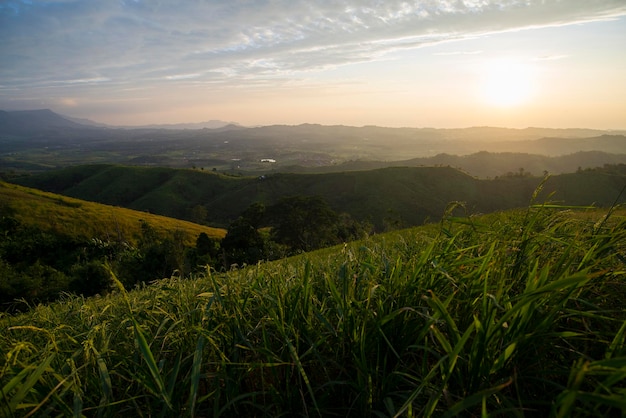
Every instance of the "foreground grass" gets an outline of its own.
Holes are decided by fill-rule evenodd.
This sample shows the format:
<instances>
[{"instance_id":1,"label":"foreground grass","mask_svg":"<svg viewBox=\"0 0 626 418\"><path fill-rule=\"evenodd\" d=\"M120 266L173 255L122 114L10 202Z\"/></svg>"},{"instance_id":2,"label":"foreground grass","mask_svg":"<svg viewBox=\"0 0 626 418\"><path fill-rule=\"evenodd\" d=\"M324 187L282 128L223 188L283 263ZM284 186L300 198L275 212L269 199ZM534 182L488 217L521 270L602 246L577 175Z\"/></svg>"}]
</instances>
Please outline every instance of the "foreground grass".
<instances>
[{"instance_id":1,"label":"foreground grass","mask_svg":"<svg viewBox=\"0 0 626 418\"><path fill-rule=\"evenodd\" d=\"M456 416L617 416L626 414L626 311L622 308L626 293L626 222L622 213L603 218L596 211L578 214L558 208L532 207L525 211L503 213L474 219L447 217L440 225L381 236L363 242L221 274L207 273L190 280L166 279L143 288L87 300L69 296L62 303L37 307L27 314L0 318L0 362L1 416L112 416L125 412L135 416Z\"/></svg>"}]
</instances>

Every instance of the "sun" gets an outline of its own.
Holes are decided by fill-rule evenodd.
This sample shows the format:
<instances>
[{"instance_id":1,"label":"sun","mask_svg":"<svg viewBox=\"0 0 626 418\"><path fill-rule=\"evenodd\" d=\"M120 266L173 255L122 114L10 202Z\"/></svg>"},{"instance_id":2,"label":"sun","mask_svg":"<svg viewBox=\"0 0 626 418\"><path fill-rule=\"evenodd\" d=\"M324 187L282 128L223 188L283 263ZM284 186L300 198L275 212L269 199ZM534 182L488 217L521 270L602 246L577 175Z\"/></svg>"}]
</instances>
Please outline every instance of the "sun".
<instances>
[{"instance_id":1,"label":"sun","mask_svg":"<svg viewBox=\"0 0 626 418\"><path fill-rule=\"evenodd\" d=\"M484 101L491 106L500 107L513 107L522 105L528 103L533 95L534 83L534 72L531 66L520 59L512 58L502 58L485 63L482 73L482 80L480 88L481 95Z\"/></svg>"}]
</instances>

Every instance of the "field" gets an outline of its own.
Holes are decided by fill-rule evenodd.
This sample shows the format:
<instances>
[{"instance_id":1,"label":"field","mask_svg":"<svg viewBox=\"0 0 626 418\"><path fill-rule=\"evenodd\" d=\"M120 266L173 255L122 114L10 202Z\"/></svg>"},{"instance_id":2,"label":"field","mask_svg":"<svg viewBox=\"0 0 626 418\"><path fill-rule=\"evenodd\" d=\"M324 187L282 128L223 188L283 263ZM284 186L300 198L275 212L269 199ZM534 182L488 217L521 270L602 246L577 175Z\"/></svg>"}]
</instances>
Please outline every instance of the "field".
<instances>
[{"instance_id":1,"label":"field","mask_svg":"<svg viewBox=\"0 0 626 418\"><path fill-rule=\"evenodd\" d=\"M626 414L626 312L622 306L626 293L626 213L622 210L576 210L550 205L531 206L526 209L475 217L454 217L451 209L440 223L372 237L368 240L219 274L209 270L190 279L167 279L133 290L124 289L118 281L118 292L92 299L67 296L62 302L38 307L23 315L0 317L0 379L2 416L161 416L503 416L617 416Z\"/></svg>"},{"instance_id":2,"label":"field","mask_svg":"<svg viewBox=\"0 0 626 418\"><path fill-rule=\"evenodd\" d=\"M89 239L94 238L113 241L122 240L133 243L141 233L141 224L146 221L158 234L165 235L177 230L184 232L186 243L190 245L195 243L197 236L204 231L212 239L220 239L224 237L226 230L204 226L189 222L148 213L95 203L2 182L0 182L0 196L2 200L2 206L8 206L20 222L36 226L43 230L52 230L62 234Z\"/></svg>"}]
</instances>

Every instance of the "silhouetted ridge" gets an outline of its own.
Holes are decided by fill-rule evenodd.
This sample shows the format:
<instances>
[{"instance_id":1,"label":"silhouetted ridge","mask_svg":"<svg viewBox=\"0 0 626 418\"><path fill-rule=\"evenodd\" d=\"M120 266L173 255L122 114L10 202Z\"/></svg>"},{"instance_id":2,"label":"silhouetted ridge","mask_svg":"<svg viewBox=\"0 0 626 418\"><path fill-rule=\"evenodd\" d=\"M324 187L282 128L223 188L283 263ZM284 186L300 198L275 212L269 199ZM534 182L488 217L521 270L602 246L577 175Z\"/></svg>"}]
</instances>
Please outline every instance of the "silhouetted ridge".
<instances>
[{"instance_id":1,"label":"silhouetted ridge","mask_svg":"<svg viewBox=\"0 0 626 418\"><path fill-rule=\"evenodd\" d=\"M4 111L0 111L0 132L5 134L24 135L31 135L39 133L43 133L50 130L67 129L90 128L69 120L59 115L48 109L40 109L38 110Z\"/></svg>"}]
</instances>

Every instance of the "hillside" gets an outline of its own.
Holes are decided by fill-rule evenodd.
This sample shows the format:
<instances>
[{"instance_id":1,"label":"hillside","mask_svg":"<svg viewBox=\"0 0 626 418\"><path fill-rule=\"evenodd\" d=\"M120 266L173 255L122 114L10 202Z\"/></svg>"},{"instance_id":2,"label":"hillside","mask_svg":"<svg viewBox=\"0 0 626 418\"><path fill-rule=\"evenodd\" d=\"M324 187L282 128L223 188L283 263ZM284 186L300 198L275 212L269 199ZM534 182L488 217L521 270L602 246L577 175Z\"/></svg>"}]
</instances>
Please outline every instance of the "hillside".
<instances>
[{"instance_id":1,"label":"hillside","mask_svg":"<svg viewBox=\"0 0 626 418\"><path fill-rule=\"evenodd\" d=\"M208 272L192 275L192 279L170 278L130 291L110 277L117 291L97 298L67 297L59 303L38 306L23 314L0 317L0 370L0 414L4 416L46 415L151 416L582 416L624 416L626 373L624 257L626 253L626 219L623 211L574 211L561 208L534 207L486 216L448 217L440 224L373 237L369 239L288 259L222 273Z\"/></svg>"},{"instance_id":2,"label":"hillside","mask_svg":"<svg viewBox=\"0 0 626 418\"><path fill-rule=\"evenodd\" d=\"M226 231L170 218L76 199L0 182L0 276L0 312L22 311L37 304L54 301L68 293L86 297L110 292L110 277L112 273L129 288L175 274L182 276L219 263L219 243Z\"/></svg>"},{"instance_id":3,"label":"hillside","mask_svg":"<svg viewBox=\"0 0 626 418\"><path fill-rule=\"evenodd\" d=\"M222 239L226 233L223 229L213 228L186 221L164 217L159 215L96 203L45 192L0 181L0 206L5 211L9 210L17 220L23 224L33 226L43 230L54 231L65 235L87 239L96 238L103 240L121 240L134 243L141 234L141 228L142 222L148 223L159 235L168 235L175 231L183 231L185 238L185 242L190 245L195 243L197 236L204 232L212 239Z\"/></svg>"},{"instance_id":4,"label":"hillside","mask_svg":"<svg viewBox=\"0 0 626 418\"><path fill-rule=\"evenodd\" d=\"M127 207L181 219L191 219L224 228L253 203L259 202L269 206L286 196L322 196L337 213L345 212L360 220L371 222L377 230L417 225L440 219L449 203L455 201L465 202L469 211L485 213L527 205L533 192L541 182L541 178L528 176L524 171L490 180L479 180L450 167L396 167L373 170L315 174L273 174L251 177L236 177L197 170L190 170L102 165L73 167L15 179L19 184L86 200ZM609 206L615 202L626 183L626 166L619 165L606 168L553 176L544 184L542 198L551 195L551 199L564 204ZM196 219L199 212L206 213L205 219ZM622 194L620 202L626 199Z\"/></svg>"}]
</instances>

